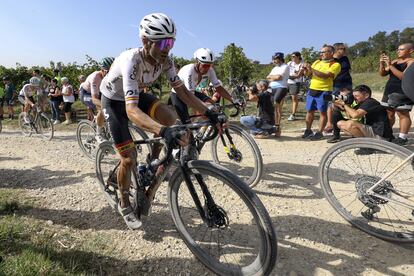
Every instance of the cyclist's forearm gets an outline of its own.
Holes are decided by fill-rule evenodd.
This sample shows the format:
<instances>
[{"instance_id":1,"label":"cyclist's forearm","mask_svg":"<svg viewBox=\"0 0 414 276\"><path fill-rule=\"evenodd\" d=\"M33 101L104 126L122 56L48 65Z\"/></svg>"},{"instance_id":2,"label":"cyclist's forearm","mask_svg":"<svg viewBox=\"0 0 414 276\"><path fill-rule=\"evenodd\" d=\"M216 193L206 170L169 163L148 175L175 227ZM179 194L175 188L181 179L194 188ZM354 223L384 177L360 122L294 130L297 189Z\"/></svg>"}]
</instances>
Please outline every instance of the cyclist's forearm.
<instances>
[{"instance_id":1,"label":"cyclist's forearm","mask_svg":"<svg viewBox=\"0 0 414 276\"><path fill-rule=\"evenodd\" d=\"M185 86L183 84L182 86L175 88L176 93L180 100L181 100L186 104L191 107L204 114L207 110L207 109L206 105L193 94L187 90Z\"/></svg>"},{"instance_id":2,"label":"cyclist's forearm","mask_svg":"<svg viewBox=\"0 0 414 276\"><path fill-rule=\"evenodd\" d=\"M221 86L220 86L216 88L216 91L223 97L231 102L233 102L234 99L232 97L228 92L228 91Z\"/></svg>"}]
</instances>

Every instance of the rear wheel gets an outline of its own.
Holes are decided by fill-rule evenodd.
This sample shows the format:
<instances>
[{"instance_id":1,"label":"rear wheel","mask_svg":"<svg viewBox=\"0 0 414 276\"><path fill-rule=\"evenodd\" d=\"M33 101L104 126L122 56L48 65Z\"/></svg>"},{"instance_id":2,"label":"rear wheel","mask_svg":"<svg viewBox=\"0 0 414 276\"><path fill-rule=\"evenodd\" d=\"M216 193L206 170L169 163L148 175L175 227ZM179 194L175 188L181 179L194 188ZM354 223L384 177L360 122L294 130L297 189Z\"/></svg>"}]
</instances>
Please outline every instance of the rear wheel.
<instances>
[{"instance_id":1,"label":"rear wheel","mask_svg":"<svg viewBox=\"0 0 414 276\"><path fill-rule=\"evenodd\" d=\"M365 138L356 138L341 142L330 148L322 158L319 168L319 176L322 188L328 201L341 216L357 228L379 238L390 241L414 243L414 164L413 153L407 149L389 142ZM370 188L400 164L408 157L412 158L384 180L373 190L379 197L366 192Z\"/></svg>"},{"instance_id":2,"label":"rear wheel","mask_svg":"<svg viewBox=\"0 0 414 276\"><path fill-rule=\"evenodd\" d=\"M220 135L211 142L211 151L214 162L228 169L238 176L250 186L253 187L260 181L263 170L263 162L260 150L252 137L240 127L233 125L229 125L227 128L233 141L234 147L231 144L229 139L225 133L222 133L222 137L227 145L225 147Z\"/></svg>"},{"instance_id":3,"label":"rear wheel","mask_svg":"<svg viewBox=\"0 0 414 276\"><path fill-rule=\"evenodd\" d=\"M242 181L228 170L222 167L207 161L194 160L187 163L188 167L188 174L191 184L187 184L181 170L176 170L169 183L168 195L170 210L177 229L190 250L204 265L215 273L221 275L269 275L275 265L277 250L277 242L272 223L267 211L255 193ZM214 205L206 204L205 196L200 184L202 180L205 184L214 201ZM207 219L203 219L191 193L192 186L196 194L195 198L200 202L203 213Z\"/></svg>"},{"instance_id":4,"label":"rear wheel","mask_svg":"<svg viewBox=\"0 0 414 276\"><path fill-rule=\"evenodd\" d=\"M25 120L25 117L23 113L20 113L18 119L19 126L23 135L26 136L31 136L33 132L33 127L32 129L31 123L27 123ZM31 115L25 115L29 117ZM32 121L31 118L30 121Z\"/></svg>"}]
</instances>

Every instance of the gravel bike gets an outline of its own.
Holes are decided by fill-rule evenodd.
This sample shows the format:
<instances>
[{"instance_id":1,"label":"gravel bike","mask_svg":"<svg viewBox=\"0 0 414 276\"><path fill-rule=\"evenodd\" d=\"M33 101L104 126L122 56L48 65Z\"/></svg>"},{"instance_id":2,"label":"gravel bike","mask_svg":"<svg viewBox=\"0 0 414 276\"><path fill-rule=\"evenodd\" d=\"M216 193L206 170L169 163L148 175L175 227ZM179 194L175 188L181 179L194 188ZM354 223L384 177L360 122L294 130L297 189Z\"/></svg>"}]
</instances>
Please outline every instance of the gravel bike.
<instances>
[{"instance_id":1,"label":"gravel bike","mask_svg":"<svg viewBox=\"0 0 414 276\"><path fill-rule=\"evenodd\" d=\"M76 133L78 144L84 155L91 160L95 161L96 152L98 148L99 142L100 139L112 141L110 133L106 123L104 124L103 133L98 138L97 130L96 117L95 115L93 121L86 120L82 120L78 123ZM146 133L134 125L130 124L129 129L131 135L133 139L147 139L148 137ZM151 151L150 144L145 147L140 146L139 153L143 153L145 155Z\"/></svg>"},{"instance_id":2,"label":"gravel bike","mask_svg":"<svg viewBox=\"0 0 414 276\"><path fill-rule=\"evenodd\" d=\"M230 170L238 176L251 187L257 185L261 178L263 171L263 162L260 150L252 136L242 128L234 124L228 123L220 134L211 141L210 146L211 154L214 162L221 165ZM209 135L213 129L211 126L206 129L202 129L194 135L197 145L198 152L202 152L201 151L205 144L206 143L199 139L205 135ZM225 105L217 105L218 112L223 113L226 108L236 108L235 112L228 115L231 117L236 117L239 113L243 106L229 104Z\"/></svg>"},{"instance_id":3,"label":"gravel bike","mask_svg":"<svg viewBox=\"0 0 414 276\"><path fill-rule=\"evenodd\" d=\"M35 133L40 135L42 139L49 140L53 139L54 133L54 128L51 119L43 112L38 104L36 104L32 107L31 107L25 116L23 112L19 114L18 120L19 126L24 136L30 136Z\"/></svg>"},{"instance_id":4,"label":"gravel bike","mask_svg":"<svg viewBox=\"0 0 414 276\"><path fill-rule=\"evenodd\" d=\"M330 148L323 156L319 168L319 177L322 188L328 201L341 216L357 228L374 236L388 241L406 243L414 243L414 153L406 148L385 141L367 138L356 138L343 141Z\"/></svg>"},{"instance_id":5,"label":"gravel bike","mask_svg":"<svg viewBox=\"0 0 414 276\"><path fill-rule=\"evenodd\" d=\"M188 247L197 258L209 269L219 275L269 275L275 265L277 250L277 241L271 220L265 207L251 188L229 170L211 162L192 159L189 148L193 147L192 143L184 148L180 148L174 158L172 153L173 145L167 145L160 137L134 141L135 145L143 145L164 142L165 150L159 160L149 155L146 163L140 162L132 174L132 182L129 195L131 204L138 217L147 216L151 213L151 205L157 191L172 163L176 163L177 167L169 180L167 193L169 208L177 230ZM114 209L118 209L118 200L117 171L120 163L111 142L103 142L99 147L96 157L96 175L109 203ZM211 122L198 122L184 125L177 125L172 127L182 132L191 131L210 126ZM203 137L206 141L215 137L219 132L215 128L210 137ZM162 172L157 171L162 166Z\"/></svg>"}]
</instances>

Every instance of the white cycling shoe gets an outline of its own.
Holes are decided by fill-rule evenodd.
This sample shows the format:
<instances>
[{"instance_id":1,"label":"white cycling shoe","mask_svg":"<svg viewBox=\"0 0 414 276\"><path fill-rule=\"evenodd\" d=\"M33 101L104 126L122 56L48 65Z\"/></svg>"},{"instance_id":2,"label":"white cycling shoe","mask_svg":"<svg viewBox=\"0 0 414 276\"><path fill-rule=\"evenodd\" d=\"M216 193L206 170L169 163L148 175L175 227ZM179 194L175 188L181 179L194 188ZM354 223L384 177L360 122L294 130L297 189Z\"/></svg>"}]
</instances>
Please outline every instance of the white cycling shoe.
<instances>
[{"instance_id":1,"label":"white cycling shoe","mask_svg":"<svg viewBox=\"0 0 414 276\"><path fill-rule=\"evenodd\" d=\"M122 216L126 224L129 229L134 230L139 229L142 225L142 224L141 220L137 218L135 212L134 214L133 210L131 206L129 206L126 208L121 208L120 204L118 204L118 210Z\"/></svg>"}]
</instances>

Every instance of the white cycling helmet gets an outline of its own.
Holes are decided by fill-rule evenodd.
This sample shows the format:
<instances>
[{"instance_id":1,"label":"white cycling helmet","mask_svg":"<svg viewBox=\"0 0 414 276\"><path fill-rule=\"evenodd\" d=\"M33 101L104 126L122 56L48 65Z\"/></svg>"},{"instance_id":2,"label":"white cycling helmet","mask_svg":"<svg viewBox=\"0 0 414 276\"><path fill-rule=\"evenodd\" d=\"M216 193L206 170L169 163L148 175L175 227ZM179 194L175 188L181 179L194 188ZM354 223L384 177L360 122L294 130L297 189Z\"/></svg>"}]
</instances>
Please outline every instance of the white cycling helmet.
<instances>
[{"instance_id":1,"label":"white cycling helmet","mask_svg":"<svg viewBox=\"0 0 414 276\"><path fill-rule=\"evenodd\" d=\"M203 63L212 63L216 60L215 59L213 52L210 49L206 48L198 48L194 53L194 57L198 62Z\"/></svg>"},{"instance_id":2,"label":"white cycling helmet","mask_svg":"<svg viewBox=\"0 0 414 276\"><path fill-rule=\"evenodd\" d=\"M30 77L29 83L34 86L38 87L39 86L41 81L40 80L38 77L32 77L31 79Z\"/></svg>"},{"instance_id":3,"label":"white cycling helmet","mask_svg":"<svg viewBox=\"0 0 414 276\"><path fill-rule=\"evenodd\" d=\"M176 34L176 28L173 20L166 15L162 13L153 13L148 15L147 15L141 20L140 25L140 36L155 40L167 38L175 38Z\"/></svg>"}]
</instances>

